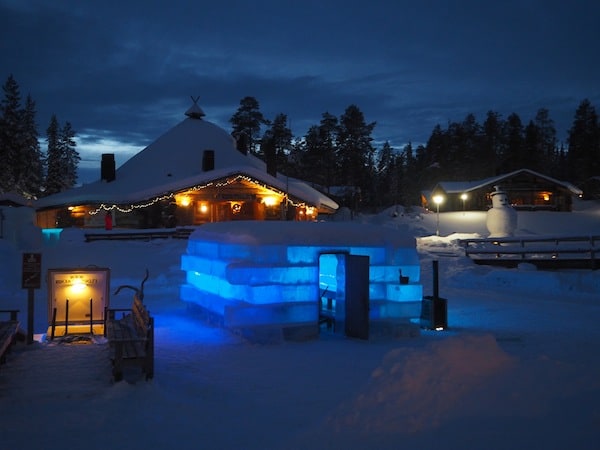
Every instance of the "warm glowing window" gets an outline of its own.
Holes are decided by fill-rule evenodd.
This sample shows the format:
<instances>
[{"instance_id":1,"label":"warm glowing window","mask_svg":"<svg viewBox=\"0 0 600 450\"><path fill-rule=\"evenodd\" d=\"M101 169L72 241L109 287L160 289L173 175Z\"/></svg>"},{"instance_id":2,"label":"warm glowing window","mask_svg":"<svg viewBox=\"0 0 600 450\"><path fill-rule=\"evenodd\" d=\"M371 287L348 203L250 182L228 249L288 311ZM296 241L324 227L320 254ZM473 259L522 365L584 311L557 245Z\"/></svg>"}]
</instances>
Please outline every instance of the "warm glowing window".
<instances>
[{"instance_id":1,"label":"warm glowing window","mask_svg":"<svg viewBox=\"0 0 600 450\"><path fill-rule=\"evenodd\" d=\"M191 198L188 196L179 196L177 199L177 203L181 206L186 207L190 205L191 203Z\"/></svg>"},{"instance_id":2,"label":"warm glowing window","mask_svg":"<svg viewBox=\"0 0 600 450\"><path fill-rule=\"evenodd\" d=\"M274 206L278 203L278 199L274 196L266 196L262 200L265 206L270 207L270 206Z\"/></svg>"}]
</instances>

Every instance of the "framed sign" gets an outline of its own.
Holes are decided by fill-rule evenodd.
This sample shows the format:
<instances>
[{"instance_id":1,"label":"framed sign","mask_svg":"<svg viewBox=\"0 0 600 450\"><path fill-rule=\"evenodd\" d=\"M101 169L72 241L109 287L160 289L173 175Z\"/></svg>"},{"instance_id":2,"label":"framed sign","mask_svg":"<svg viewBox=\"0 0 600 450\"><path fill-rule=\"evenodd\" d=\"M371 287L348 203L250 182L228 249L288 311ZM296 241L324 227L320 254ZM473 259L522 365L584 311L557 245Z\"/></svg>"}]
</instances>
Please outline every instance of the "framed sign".
<instances>
[{"instance_id":1,"label":"framed sign","mask_svg":"<svg viewBox=\"0 0 600 450\"><path fill-rule=\"evenodd\" d=\"M104 313L105 308L109 306L110 269L93 267L84 269L48 269L48 318L49 324L62 325L69 325L85 323L103 323Z\"/></svg>"},{"instance_id":2,"label":"framed sign","mask_svg":"<svg viewBox=\"0 0 600 450\"><path fill-rule=\"evenodd\" d=\"M39 289L41 286L41 265L42 257L41 253L24 253L22 263L22 289Z\"/></svg>"}]
</instances>

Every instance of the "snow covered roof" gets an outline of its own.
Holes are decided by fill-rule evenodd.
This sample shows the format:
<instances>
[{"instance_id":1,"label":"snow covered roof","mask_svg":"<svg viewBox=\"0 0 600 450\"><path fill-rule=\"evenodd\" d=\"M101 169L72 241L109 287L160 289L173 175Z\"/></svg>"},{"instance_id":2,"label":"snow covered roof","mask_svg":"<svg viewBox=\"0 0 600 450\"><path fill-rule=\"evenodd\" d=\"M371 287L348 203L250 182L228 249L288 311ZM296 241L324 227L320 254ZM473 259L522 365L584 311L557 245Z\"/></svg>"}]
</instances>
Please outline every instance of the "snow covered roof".
<instances>
[{"instance_id":1,"label":"snow covered roof","mask_svg":"<svg viewBox=\"0 0 600 450\"><path fill-rule=\"evenodd\" d=\"M124 204L139 202L172 192L216 180L238 175L246 175L269 186L272 186L320 209L337 210L338 204L304 182L281 175L274 177L267 173L265 163L253 155L243 153L237 150L234 138L222 128L210 122L203 120L204 112L195 102L186 112L187 118L161 136L147 147L135 155L115 171L116 179L111 182L100 180L77 188L40 199L35 206L39 209L68 205L102 203ZM204 150L212 150L214 154L214 165L212 170L203 170Z\"/></svg>"},{"instance_id":2,"label":"snow covered roof","mask_svg":"<svg viewBox=\"0 0 600 450\"><path fill-rule=\"evenodd\" d=\"M547 180L563 187L575 195L581 195L583 191L569 182L564 182L528 169L520 169L509 173L476 181L443 181L438 183L436 187L440 187L442 189L448 194L457 194L464 193L479 189L490 185L501 184L502 180L507 179L524 172Z\"/></svg>"},{"instance_id":3,"label":"snow covered roof","mask_svg":"<svg viewBox=\"0 0 600 450\"><path fill-rule=\"evenodd\" d=\"M3 193L0 193L0 205L13 206L30 206L33 202L20 194L15 192L7 192Z\"/></svg>"}]
</instances>

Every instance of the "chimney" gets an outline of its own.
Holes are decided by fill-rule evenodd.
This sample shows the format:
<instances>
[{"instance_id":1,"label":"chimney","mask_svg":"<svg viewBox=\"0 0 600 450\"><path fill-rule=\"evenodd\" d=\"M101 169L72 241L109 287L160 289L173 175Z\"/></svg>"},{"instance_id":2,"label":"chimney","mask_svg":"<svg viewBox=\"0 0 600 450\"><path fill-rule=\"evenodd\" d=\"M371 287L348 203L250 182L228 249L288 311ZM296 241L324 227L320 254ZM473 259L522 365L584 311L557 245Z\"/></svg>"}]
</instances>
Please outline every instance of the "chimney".
<instances>
[{"instance_id":1,"label":"chimney","mask_svg":"<svg viewBox=\"0 0 600 450\"><path fill-rule=\"evenodd\" d=\"M204 150L203 152L202 165L202 171L205 172L209 171L214 170L214 166L215 160L214 150Z\"/></svg>"},{"instance_id":2,"label":"chimney","mask_svg":"<svg viewBox=\"0 0 600 450\"><path fill-rule=\"evenodd\" d=\"M115 162L114 154L110 153L102 154L101 165L101 180L108 182L114 181L116 177Z\"/></svg>"}]
</instances>

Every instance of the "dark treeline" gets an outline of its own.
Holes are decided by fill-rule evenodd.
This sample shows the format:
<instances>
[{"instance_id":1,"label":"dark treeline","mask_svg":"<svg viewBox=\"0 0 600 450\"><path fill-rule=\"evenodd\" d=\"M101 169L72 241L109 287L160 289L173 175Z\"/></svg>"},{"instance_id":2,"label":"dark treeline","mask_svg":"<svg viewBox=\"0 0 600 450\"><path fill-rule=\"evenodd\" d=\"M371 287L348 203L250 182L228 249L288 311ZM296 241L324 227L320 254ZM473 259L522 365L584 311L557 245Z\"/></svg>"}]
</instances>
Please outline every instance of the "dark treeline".
<instances>
[{"instance_id":1,"label":"dark treeline","mask_svg":"<svg viewBox=\"0 0 600 450\"><path fill-rule=\"evenodd\" d=\"M559 179L580 185L593 176L600 175L600 123L595 108L589 100L583 100L576 110L566 144L557 142L555 126L548 110L542 109L526 123L514 112L504 119L498 112L489 111L481 124L471 113L461 122L450 122L445 129L438 125L433 129L427 143L414 148L410 142L399 149L385 141L379 149L374 146L372 134L377 122L367 122L357 105L349 105L339 117L327 112L323 113L319 123L310 127L304 136L294 137L286 114L278 113L272 121L261 114L259 103L254 97L244 97L230 120L239 148L253 153L265 161L270 172L279 172L308 182L353 209L378 208L396 204L411 205L420 203L420 191L431 189L438 181L477 180L523 168L528 168ZM18 84L11 75L3 86L4 96L0 105L0 192L16 192L29 197L38 197L63 191L74 186L77 180L77 168L80 158L76 150L75 133L68 121L62 126L53 114L46 131L46 152L41 151L35 118L35 103L28 94L23 107Z\"/></svg>"},{"instance_id":2,"label":"dark treeline","mask_svg":"<svg viewBox=\"0 0 600 450\"><path fill-rule=\"evenodd\" d=\"M52 116L46 132L47 152L41 150L35 117L37 108L34 101L29 94L23 107L22 105L20 89L16 80L11 74L3 86L4 96L0 104L0 192L14 192L29 198L35 198L52 194L66 190L74 186L77 180L77 169L80 158L76 149L75 132L69 122L60 125L55 115Z\"/></svg>"},{"instance_id":3,"label":"dark treeline","mask_svg":"<svg viewBox=\"0 0 600 450\"><path fill-rule=\"evenodd\" d=\"M294 140L285 114L280 114L272 121L265 119L255 98L247 97L241 100L239 110L230 118L235 136L242 138L249 150L267 161L268 167L273 160L282 173L307 181L353 208L376 208L396 204L411 205L420 203L420 191L431 189L438 181L464 181L484 179L523 168L527 168L558 179L580 185L593 176L600 175L600 122L594 106L587 99L582 101L575 112L573 123L568 132L567 146L557 141L555 125L547 109L539 109L534 118L525 123L515 112L504 118L495 111L488 112L483 123L479 123L473 114L468 114L462 122L451 122L445 129L438 125L433 130L426 144L414 148L410 142L401 149L395 149L387 141L377 150L373 145L372 133L376 123L367 123L360 109L355 105L350 105L339 118L327 112L323 113L320 123L311 127L305 135ZM262 127L266 128L261 138Z\"/></svg>"}]
</instances>

